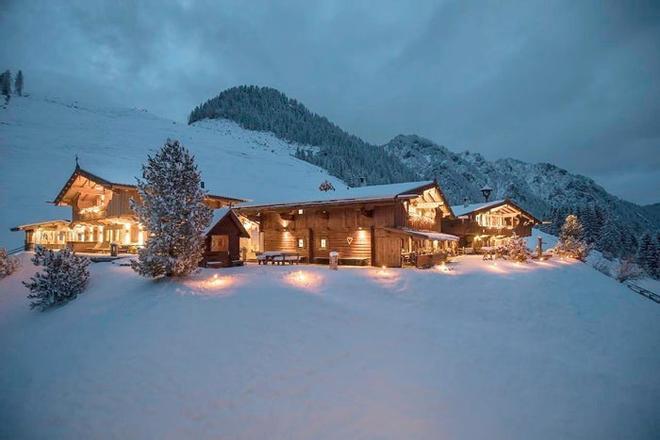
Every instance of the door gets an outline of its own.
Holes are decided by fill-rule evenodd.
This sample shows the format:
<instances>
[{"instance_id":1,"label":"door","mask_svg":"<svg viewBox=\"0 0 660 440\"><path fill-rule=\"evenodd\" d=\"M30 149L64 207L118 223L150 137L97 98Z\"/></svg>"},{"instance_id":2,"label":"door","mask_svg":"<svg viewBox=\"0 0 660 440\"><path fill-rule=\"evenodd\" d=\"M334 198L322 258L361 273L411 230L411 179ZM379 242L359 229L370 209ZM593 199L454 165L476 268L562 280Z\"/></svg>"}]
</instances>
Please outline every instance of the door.
<instances>
[{"instance_id":1,"label":"door","mask_svg":"<svg viewBox=\"0 0 660 440\"><path fill-rule=\"evenodd\" d=\"M385 236L376 238L376 244L375 248L376 258L376 266L401 267L401 252L403 244L402 237Z\"/></svg>"}]
</instances>

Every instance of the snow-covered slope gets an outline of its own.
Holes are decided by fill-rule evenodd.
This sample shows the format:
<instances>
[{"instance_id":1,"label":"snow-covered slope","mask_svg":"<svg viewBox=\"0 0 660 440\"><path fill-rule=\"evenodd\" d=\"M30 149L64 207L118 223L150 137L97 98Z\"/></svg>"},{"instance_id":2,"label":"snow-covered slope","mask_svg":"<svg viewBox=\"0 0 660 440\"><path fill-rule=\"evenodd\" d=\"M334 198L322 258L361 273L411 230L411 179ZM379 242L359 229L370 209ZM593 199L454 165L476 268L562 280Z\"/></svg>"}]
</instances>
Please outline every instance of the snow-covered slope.
<instances>
[{"instance_id":1,"label":"snow-covered slope","mask_svg":"<svg viewBox=\"0 0 660 440\"><path fill-rule=\"evenodd\" d=\"M654 439L660 432L657 410L660 399L660 306L580 263L555 260L521 265L499 260L496 266L477 257L459 257L452 272L359 268L287 267L259 266L203 271L186 280L151 281L139 277L130 268L108 263L93 264L89 290L68 305L43 313L29 310L22 281L35 270L28 262L20 272L0 281L0 438L274 439ZM303 269L308 281L299 284L296 272Z\"/></svg>"},{"instance_id":2,"label":"snow-covered slope","mask_svg":"<svg viewBox=\"0 0 660 440\"><path fill-rule=\"evenodd\" d=\"M82 167L111 181L133 183L148 153L161 146L167 137L181 140L196 156L207 188L210 193L246 198L262 202L290 199L293 193L305 197L318 193L318 185L327 178L339 190L346 185L319 168L291 156L296 148L270 134L245 130L227 120L203 121L190 126L158 117L143 110L92 105L34 96L26 98L14 97L6 109L0 108L0 224L0 247L14 248L22 243L22 234L8 231L11 226L45 219L70 218L70 209L51 206L45 202L52 200L73 170L75 154L79 156Z\"/></svg>"}]
</instances>

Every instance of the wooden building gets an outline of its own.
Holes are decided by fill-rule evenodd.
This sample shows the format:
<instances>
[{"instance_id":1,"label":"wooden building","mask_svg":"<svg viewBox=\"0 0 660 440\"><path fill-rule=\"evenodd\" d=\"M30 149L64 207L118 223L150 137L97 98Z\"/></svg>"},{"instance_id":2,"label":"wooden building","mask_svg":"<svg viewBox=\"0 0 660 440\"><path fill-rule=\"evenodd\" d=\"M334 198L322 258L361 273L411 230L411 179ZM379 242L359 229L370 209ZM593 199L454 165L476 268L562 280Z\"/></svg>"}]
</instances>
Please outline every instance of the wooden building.
<instances>
[{"instance_id":1,"label":"wooden building","mask_svg":"<svg viewBox=\"0 0 660 440\"><path fill-rule=\"evenodd\" d=\"M498 245L514 233L519 236L526 237L531 235L532 226L542 223L541 221L509 199L504 199L484 203L457 205L451 207L454 216L446 221L444 227L446 232L461 237L460 246L478 249L484 247Z\"/></svg>"},{"instance_id":2,"label":"wooden building","mask_svg":"<svg viewBox=\"0 0 660 440\"><path fill-rule=\"evenodd\" d=\"M444 220L452 216L451 209L435 180L388 185L377 185L350 189L343 197L336 197L333 191L319 194L316 199L239 207L235 209L248 222L252 244L251 253L270 251L294 252L303 257L303 261L321 263L329 261L329 251L338 251L342 263L397 267L410 260L410 256L441 254L451 250L458 237L443 233Z\"/></svg>"},{"instance_id":3,"label":"wooden building","mask_svg":"<svg viewBox=\"0 0 660 440\"><path fill-rule=\"evenodd\" d=\"M231 208L219 208L214 211L213 219L206 231L205 250L204 258L201 264L204 266L212 266L227 267L235 265L242 264L243 258L241 254L241 239L250 239L250 235L238 217Z\"/></svg>"},{"instance_id":4,"label":"wooden building","mask_svg":"<svg viewBox=\"0 0 660 440\"><path fill-rule=\"evenodd\" d=\"M136 185L111 182L77 166L52 203L58 206L66 206L71 208L71 220L58 220L27 224L12 228L12 230L25 232L25 249L32 249L36 244L55 249L69 247L76 251L93 252L109 252L111 243L115 243L124 251L132 250L144 244L146 233L138 222L136 217L129 204L130 199L140 200ZM237 204L246 200L216 195L207 195L205 202L211 208L216 209Z\"/></svg>"}]
</instances>

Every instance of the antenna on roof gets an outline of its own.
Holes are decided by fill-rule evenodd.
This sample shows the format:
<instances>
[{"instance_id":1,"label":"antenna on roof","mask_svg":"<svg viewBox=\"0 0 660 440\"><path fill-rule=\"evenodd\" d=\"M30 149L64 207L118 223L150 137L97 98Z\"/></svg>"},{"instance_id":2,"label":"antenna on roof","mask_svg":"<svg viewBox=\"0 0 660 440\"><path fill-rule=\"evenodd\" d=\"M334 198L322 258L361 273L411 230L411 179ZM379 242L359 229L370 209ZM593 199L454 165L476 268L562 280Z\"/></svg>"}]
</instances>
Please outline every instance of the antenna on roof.
<instances>
[{"instance_id":1,"label":"antenna on roof","mask_svg":"<svg viewBox=\"0 0 660 440\"><path fill-rule=\"evenodd\" d=\"M79 159L77 153L75 156L75 161L76 169L79 169L80 168L79 163Z\"/></svg>"}]
</instances>

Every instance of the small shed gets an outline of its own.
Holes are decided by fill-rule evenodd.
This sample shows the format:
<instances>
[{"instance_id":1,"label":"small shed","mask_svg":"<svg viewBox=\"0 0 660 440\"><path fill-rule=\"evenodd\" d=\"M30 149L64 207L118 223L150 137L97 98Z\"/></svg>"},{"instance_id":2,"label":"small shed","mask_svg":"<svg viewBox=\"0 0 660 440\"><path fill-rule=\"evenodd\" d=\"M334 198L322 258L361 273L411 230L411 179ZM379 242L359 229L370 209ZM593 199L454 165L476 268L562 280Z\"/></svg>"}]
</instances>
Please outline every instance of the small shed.
<instances>
[{"instance_id":1,"label":"small shed","mask_svg":"<svg viewBox=\"0 0 660 440\"><path fill-rule=\"evenodd\" d=\"M205 250L203 259L200 265L207 266L227 267L242 264L240 252L240 238L250 238L249 234L234 211L230 208L225 207L214 210L213 214L213 218L205 232L206 237L205 242Z\"/></svg>"}]
</instances>

